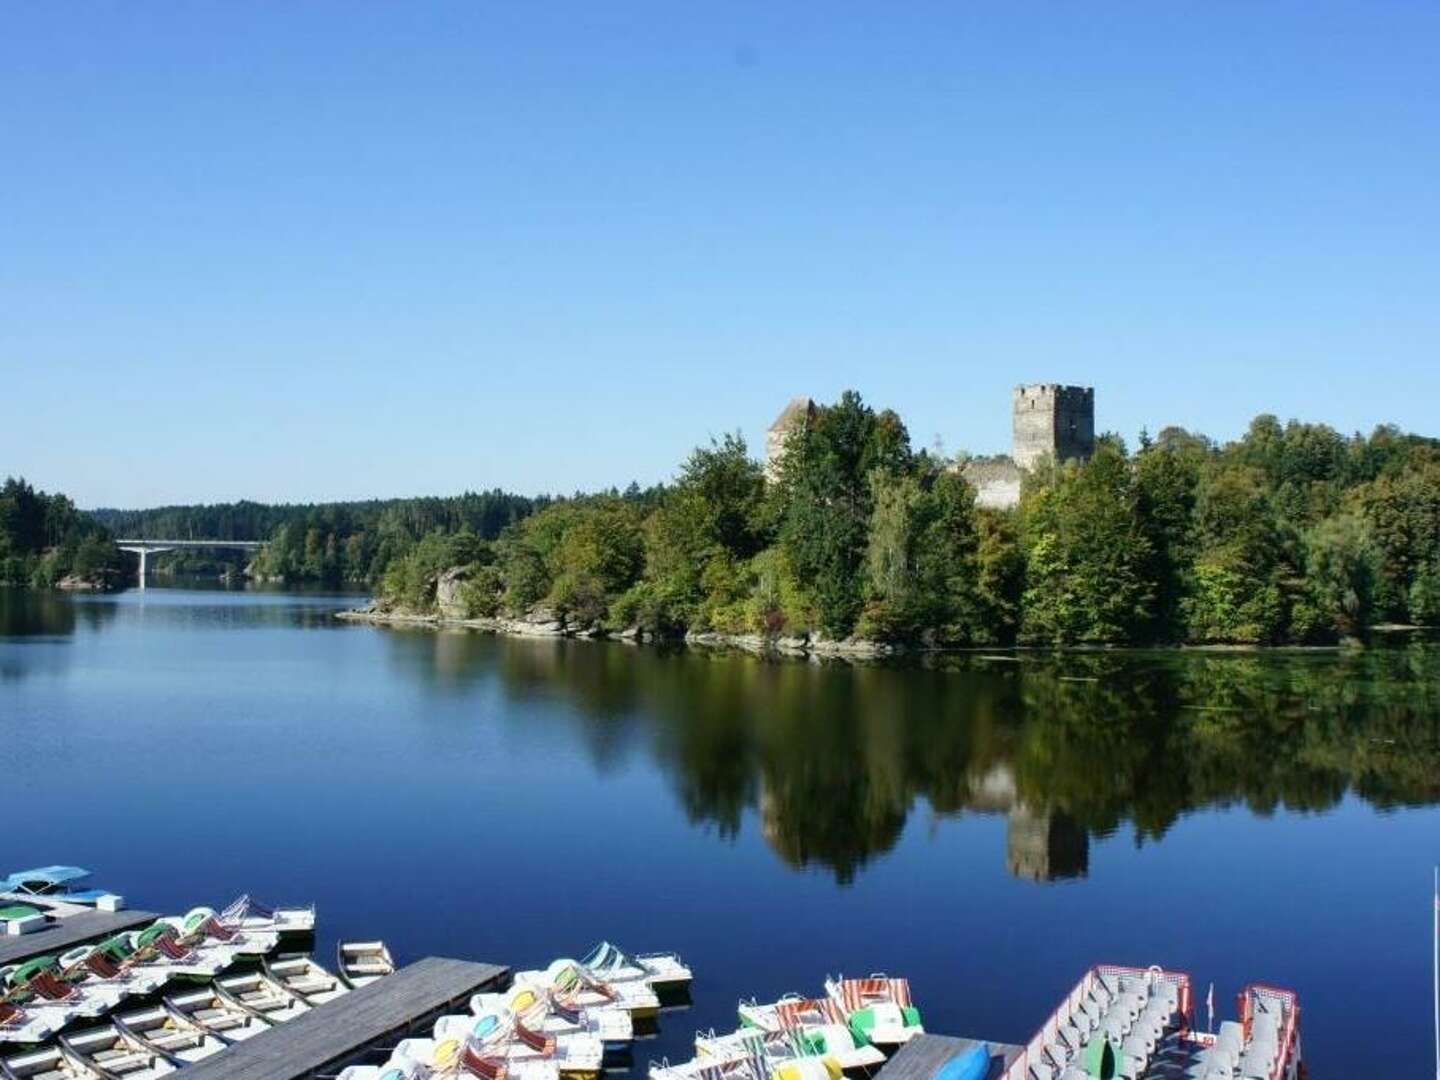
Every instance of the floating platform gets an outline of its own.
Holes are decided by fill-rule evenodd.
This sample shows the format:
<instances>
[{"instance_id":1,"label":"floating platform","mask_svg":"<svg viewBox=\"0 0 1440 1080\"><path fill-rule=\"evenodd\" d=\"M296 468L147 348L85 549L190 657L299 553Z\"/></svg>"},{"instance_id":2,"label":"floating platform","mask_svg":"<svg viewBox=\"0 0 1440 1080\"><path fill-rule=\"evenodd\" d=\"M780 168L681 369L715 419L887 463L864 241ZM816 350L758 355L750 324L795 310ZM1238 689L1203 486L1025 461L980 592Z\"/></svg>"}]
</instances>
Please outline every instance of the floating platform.
<instances>
[{"instance_id":1,"label":"floating platform","mask_svg":"<svg viewBox=\"0 0 1440 1080\"><path fill-rule=\"evenodd\" d=\"M498 990L510 975L508 967L443 958L429 957L306 1012L185 1069L185 1080L300 1080L322 1074L333 1075L377 1046L394 1044L417 1031L427 1032L437 1017L449 1012L468 1011L468 999L477 992Z\"/></svg>"},{"instance_id":2,"label":"floating platform","mask_svg":"<svg viewBox=\"0 0 1440 1080\"><path fill-rule=\"evenodd\" d=\"M915 1037L899 1049L879 1071L876 1080L932 1080L945 1064L959 1055L982 1043L988 1046L991 1056L990 1078L1000 1078L1007 1068L1020 1057L1024 1047L990 1041L930 1034L923 1034Z\"/></svg>"},{"instance_id":3,"label":"floating platform","mask_svg":"<svg viewBox=\"0 0 1440 1080\"><path fill-rule=\"evenodd\" d=\"M64 916L33 932L17 936L0 936L0 965L15 964L38 956L60 953L78 944L99 940L117 933L149 925L160 917L155 913L136 910L123 910L112 912L87 909ZM31 898L24 902L43 911L50 907L43 898Z\"/></svg>"}]
</instances>

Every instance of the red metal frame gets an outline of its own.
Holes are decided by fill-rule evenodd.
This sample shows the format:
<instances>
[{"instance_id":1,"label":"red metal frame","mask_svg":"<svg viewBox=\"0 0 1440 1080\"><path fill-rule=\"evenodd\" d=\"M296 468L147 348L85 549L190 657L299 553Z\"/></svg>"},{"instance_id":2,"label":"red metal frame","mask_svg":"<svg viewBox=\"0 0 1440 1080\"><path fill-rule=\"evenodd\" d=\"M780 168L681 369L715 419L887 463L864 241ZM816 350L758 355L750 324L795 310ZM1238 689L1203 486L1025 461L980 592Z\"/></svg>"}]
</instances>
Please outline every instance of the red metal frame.
<instances>
[{"instance_id":1,"label":"red metal frame","mask_svg":"<svg viewBox=\"0 0 1440 1080\"><path fill-rule=\"evenodd\" d=\"M1237 1011L1244 1029L1245 1040L1249 1040L1252 1034L1253 1014L1251 1006L1253 990L1276 996L1284 1000L1287 1006L1276 1062L1271 1073L1271 1080L1284 1080L1287 1069L1298 1053L1300 1010L1298 995L1294 990L1263 983L1249 983L1237 994Z\"/></svg>"},{"instance_id":2,"label":"red metal frame","mask_svg":"<svg viewBox=\"0 0 1440 1080\"><path fill-rule=\"evenodd\" d=\"M1122 965L1098 964L1091 967L1056 1006L1041 1026L1026 1044L1020 1056L1003 1074L1002 1080L1029 1080L1029 1068L1032 1063L1045 1064L1044 1048L1057 1037L1061 1023L1058 1019L1063 1010L1067 1020L1092 985L1101 975L1128 976L1150 976L1156 974L1179 983L1179 1010L1182 1016L1182 1030L1187 1031L1193 1028L1192 982L1189 974L1155 967L1142 968ZM1058 1074L1060 1063L1054 1063Z\"/></svg>"}]
</instances>

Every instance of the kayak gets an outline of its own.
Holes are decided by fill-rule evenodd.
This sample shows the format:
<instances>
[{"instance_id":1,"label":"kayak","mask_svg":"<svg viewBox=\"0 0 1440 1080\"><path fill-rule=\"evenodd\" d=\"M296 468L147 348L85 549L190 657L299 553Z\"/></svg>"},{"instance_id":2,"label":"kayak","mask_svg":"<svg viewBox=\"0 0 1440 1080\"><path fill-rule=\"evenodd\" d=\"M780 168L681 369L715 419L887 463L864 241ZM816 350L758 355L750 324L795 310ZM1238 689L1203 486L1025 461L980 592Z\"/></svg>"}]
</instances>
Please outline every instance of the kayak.
<instances>
[{"instance_id":1,"label":"kayak","mask_svg":"<svg viewBox=\"0 0 1440 1080\"><path fill-rule=\"evenodd\" d=\"M987 1044L977 1044L942 1065L935 1073L934 1080L985 1080L990 1070L991 1058Z\"/></svg>"}]
</instances>

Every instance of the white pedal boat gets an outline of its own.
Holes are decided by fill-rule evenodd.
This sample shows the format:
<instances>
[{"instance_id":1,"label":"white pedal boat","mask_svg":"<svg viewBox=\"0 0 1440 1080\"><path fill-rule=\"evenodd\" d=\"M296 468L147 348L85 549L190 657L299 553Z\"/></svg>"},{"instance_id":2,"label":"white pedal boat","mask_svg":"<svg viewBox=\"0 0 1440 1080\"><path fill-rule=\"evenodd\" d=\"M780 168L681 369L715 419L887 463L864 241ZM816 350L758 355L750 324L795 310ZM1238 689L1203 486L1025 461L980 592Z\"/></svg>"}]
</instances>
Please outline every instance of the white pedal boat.
<instances>
[{"instance_id":1,"label":"white pedal boat","mask_svg":"<svg viewBox=\"0 0 1440 1080\"><path fill-rule=\"evenodd\" d=\"M125 967L122 962L128 947L112 939L105 943L79 945L61 954L56 965L65 973L78 972L83 969L87 974L83 984L89 987L112 987L119 999L149 995L163 986L169 977L165 972L137 967ZM111 945L118 946L111 952Z\"/></svg>"},{"instance_id":2,"label":"white pedal boat","mask_svg":"<svg viewBox=\"0 0 1440 1080\"><path fill-rule=\"evenodd\" d=\"M693 974L676 953L647 953L628 955L610 942L601 941L579 962L593 977L612 983L643 981L659 994L675 994L688 989L693 980Z\"/></svg>"},{"instance_id":3,"label":"white pedal boat","mask_svg":"<svg viewBox=\"0 0 1440 1080\"><path fill-rule=\"evenodd\" d=\"M313 904L307 907L281 907L271 908L256 901L247 894L240 897L219 913L218 918L226 926L248 932L275 932L279 934L309 933L314 931L315 911Z\"/></svg>"},{"instance_id":4,"label":"white pedal boat","mask_svg":"<svg viewBox=\"0 0 1440 1080\"><path fill-rule=\"evenodd\" d=\"M801 1056L833 1057L843 1071L874 1069L885 1062L887 1056L874 1045L858 1044L836 1005L827 998L804 998L798 995L787 995L775 1002L762 1004L752 1001L739 1003L737 1011L742 1026L773 1034L786 1034L795 1040L795 1048Z\"/></svg>"},{"instance_id":5,"label":"white pedal boat","mask_svg":"<svg viewBox=\"0 0 1440 1080\"><path fill-rule=\"evenodd\" d=\"M387 1065L382 1068L381 1077L392 1067L410 1076L418 1067L420 1077L465 1075L481 1080L496 1080L500 1075L509 1080L559 1080L559 1070L554 1062L541 1059L514 1061L493 1049L480 1049L453 1038L440 1040L432 1039L405 1039L395 1049Z\"/></svg>"},{"instance_id":6,"label":"white pedal boat","mask_svg":"<svg viewBox=\"0 0 1440 1080\"><path fill-rule=\"evenodd\" d=\"M558 1000L549 991L526 982L517 982L504 994L477 994L470 999L469 1006L473 1015L479 1016L489 1012L507 1011L520 1018L530 1027L553 1034L585 1032L599 1037L607 1052L620 1053L627 1049L634 1039L634 1025L630 1012L618 1006L583 1007Z\"/></svg>"},{"instance_id":7,"label":"white pedal boat","mask_svg":"<svg viewBox=\"0 0 1440 1080\"><path fill-rule=\"evenodd\" d=\"M211 908L202 906L191 909L183 915L163 917L160 921L175 928L183 944L194 946L205 944L215 947L223 946L234 957L266 956L278 947L281 935L279 930L227 925L220 914Z\"/></svg>"},{"instance_id":8,"label":"white pedal boat","mask_svg":"<svg viewBox=\"0 0 1440 1080\"><path fill-rule=\"evenodd\" d=\"M514 980L549 990L561 999L583 1007L616 1005L627 1010L634 1019L648 1019L658 1016L659 1000L654 990L642 981L611 983L595 978L574 960L561 959L553 962L543 971L525 971L517 974Z\"/></svg>"},{"instance_id":9,"label":"white pedal boat","mask_svg":"<svg viewBox=\"0 0 1440 1080\"><path fill-rule=\"evenodd\" d=\"M508 1064L519 1066L538 1061L553 1063L559 1075L574 1080L593 1080L600 1072L604 1057L604 1045L597 1036L583 1030L554 1034L530 1027L507 1010L493 1010L477 1015L452 1015L439 1018L433 1029L434 1040L441 1045L451 1040L480 1049L485 1053L503 1057Z\"/></svg>"},{"instance_id":10,"label":"white pedal boat","mask_svg":"<svg viewBox=\"0 0 1440 1080\"><path fill-rule=\"evenodd\" d=\"M824 983L827 996L841 1012L858 1044L870 1043L889 1053L924 1031L919 1010L913 1005L907 980L876 973L866 978L827 978Z\"/></svg>"}]
</instances>

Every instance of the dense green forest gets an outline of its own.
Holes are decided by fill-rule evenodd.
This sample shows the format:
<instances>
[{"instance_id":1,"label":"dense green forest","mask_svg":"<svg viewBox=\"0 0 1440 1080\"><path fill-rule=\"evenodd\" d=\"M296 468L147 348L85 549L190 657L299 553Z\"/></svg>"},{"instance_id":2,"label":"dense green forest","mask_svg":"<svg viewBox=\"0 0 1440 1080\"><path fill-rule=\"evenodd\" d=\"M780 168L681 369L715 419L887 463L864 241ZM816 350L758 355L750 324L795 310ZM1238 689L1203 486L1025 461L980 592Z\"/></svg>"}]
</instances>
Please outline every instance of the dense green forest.
<instances>
[{"instance_id":1,"label":"dense green forest","mask_svg":"<svg viewBox=\"0 0 1440 1080\"><path fill-rule=\"evenodd\" d=\"M23 479L8 477L0 491L0 585L52 587L69 576L93 585L119 585L126 564L125 557L115 546L105 527L77 509L67 496L37 491Z\"/></svg>"},{"instance_id":2,"label":"dense green forest","mask_svg":"<svg viewBox=\"0 0 1440 1080\"><path fill-rule=\"evenodd\" d=\"M224 504L163 507L136 511L100 509L92 515L119 537L270 541L255 557L250 571L260 579L331 584L378 582L390 562L412 551L422 538L434 533L472 535L490 540L550 500L524 497L496 490L450 497L429 497L316 504L265 504L248 501ZM161 572L213 572L220 569L241 569L252 556L242 553L179 551L156 559Z\"/></svg>"},{"instance_id":3,"label":"dense green forest","mask_svg":"<svg viewBox=\"0 0 1440 1080\"><path fill-rule=\"evenodd\" d=\"M1143 438L1132 453L1117 436L1103 436L1091 460L1044 466L1027 476L1017 510L982 509L957 463L914 449L900 418L848 392L790 437L777 482L770 484L740 437L730 436L695 451L666 490L560 500L509 526L493 542L473 528L440 526L383 568L380 601L407 611L434 611L439 573L464 566L458 606L470 617L523 614L541 606L575 624L669 636L691 631L823 636L945 646L1020 643L1330 642L1361 635L1380 622L1440 623L1440 442L1381 427L1368 436L1344 436L1325 426L1257 417L1242 438L1224 445L1174 427Z\"/></svg>"}]
</instances>

